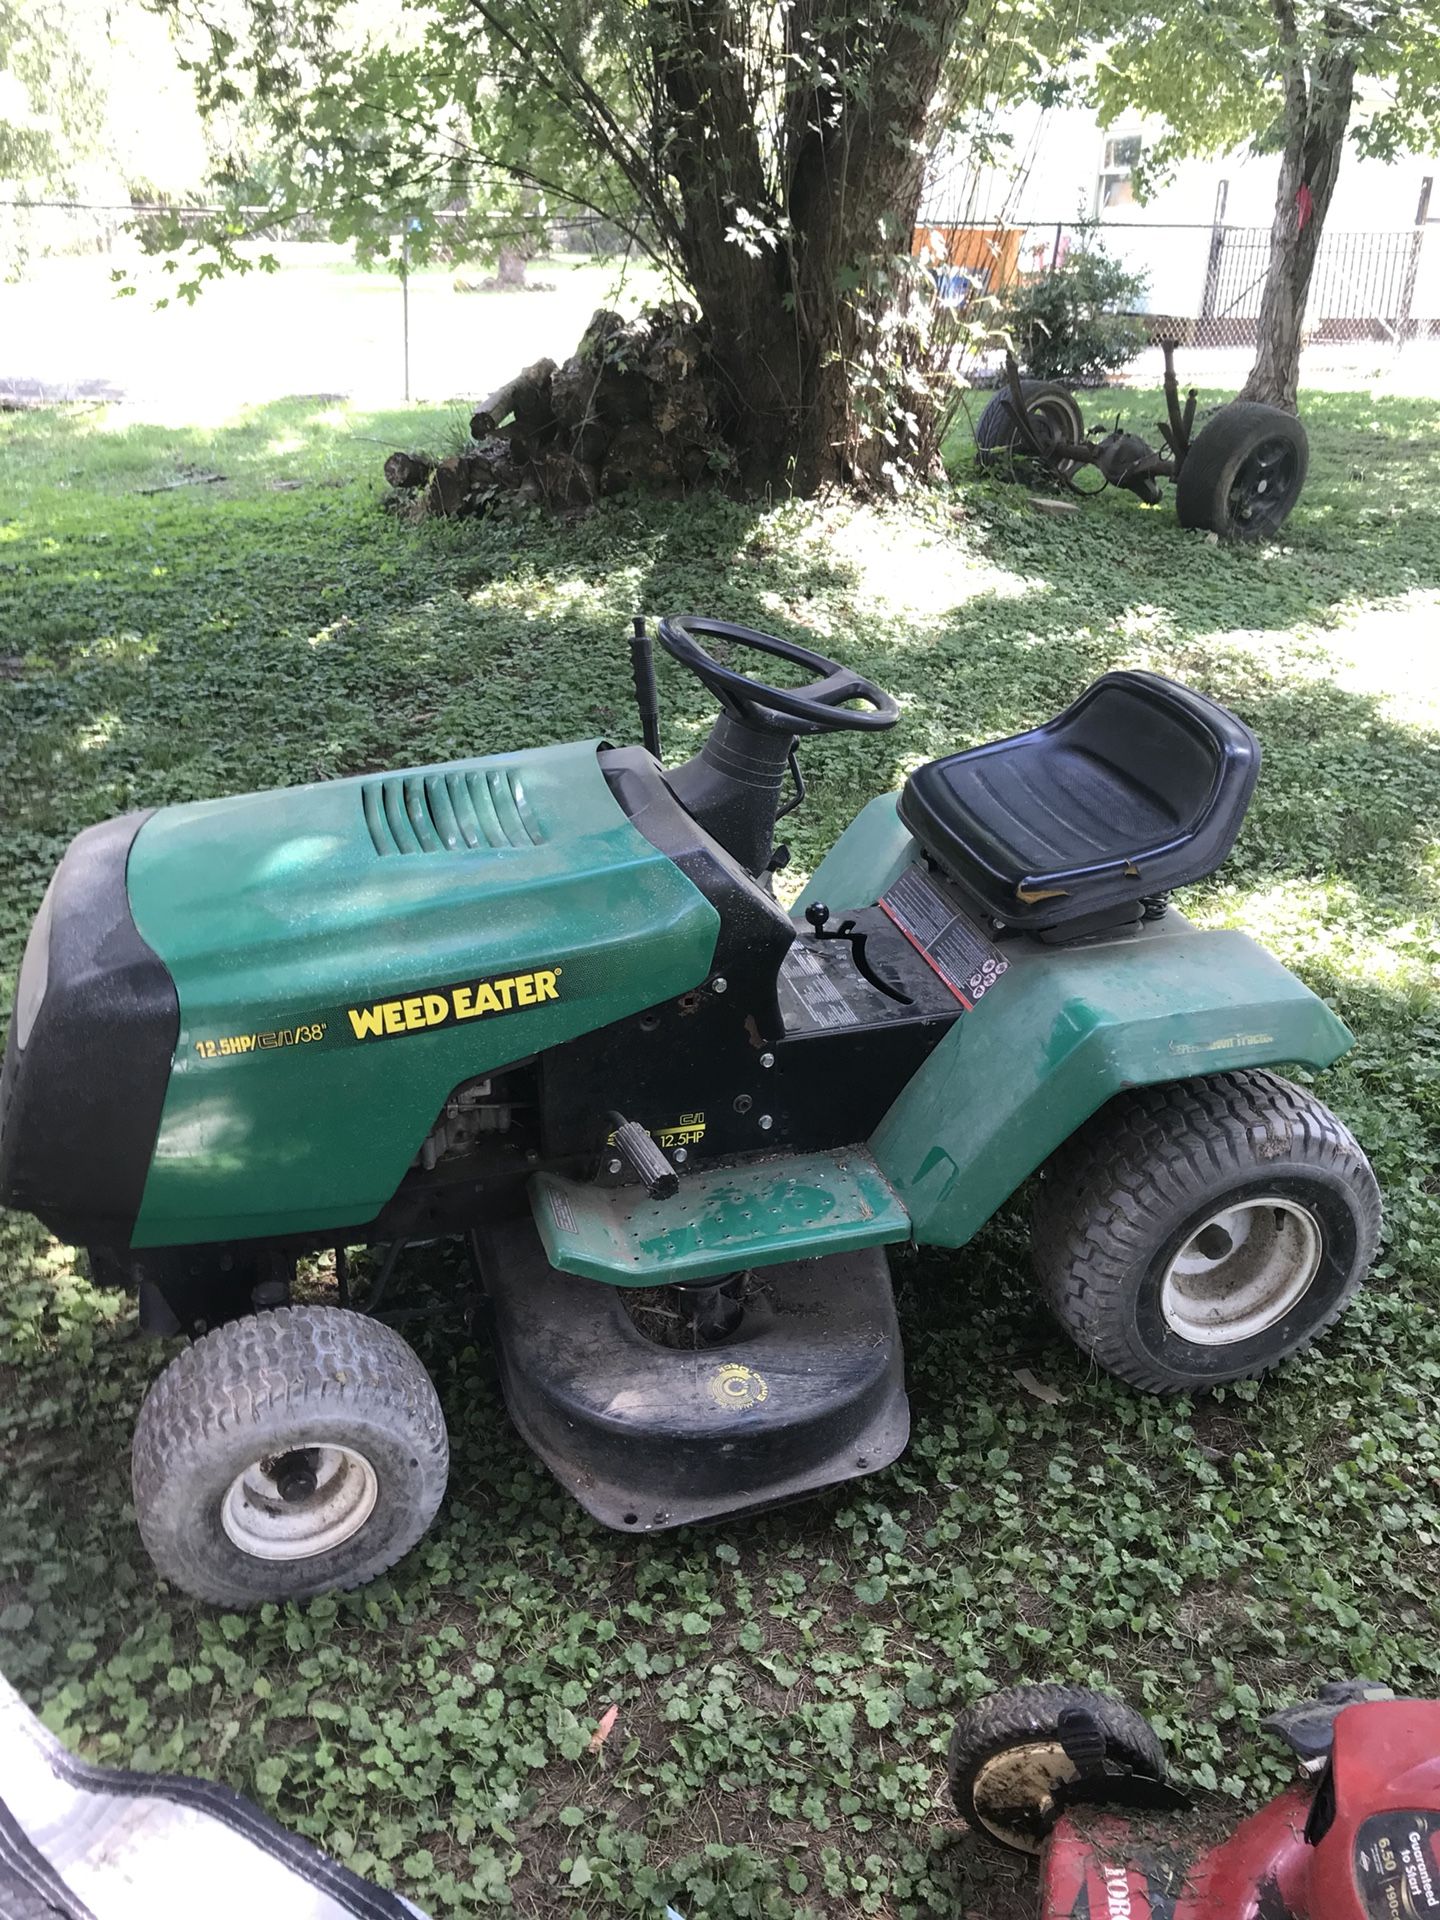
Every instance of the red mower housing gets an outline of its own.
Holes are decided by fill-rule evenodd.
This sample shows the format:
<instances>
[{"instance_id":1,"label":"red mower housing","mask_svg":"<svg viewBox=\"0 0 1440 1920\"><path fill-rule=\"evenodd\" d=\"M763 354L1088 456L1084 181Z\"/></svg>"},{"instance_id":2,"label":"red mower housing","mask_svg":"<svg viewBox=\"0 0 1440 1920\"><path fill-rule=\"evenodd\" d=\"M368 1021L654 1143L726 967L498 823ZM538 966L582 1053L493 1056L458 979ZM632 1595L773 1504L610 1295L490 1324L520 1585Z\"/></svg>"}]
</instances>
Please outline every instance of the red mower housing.
<instances>
[{"instance_id":1,"label":"red mower housing","mask_svg":"<svg viewBox=\"0 0 1440 1920\"><path fill-rule=\"evenodd\" d=\"M1165 1781L1164 1755L1152 1728L1135 1712L1109 1697L1060 1686L1020 1687L991 1697L960 1718L951 1747L951 1793L972 1828L1003 1844L1039 1855L1044 1920L1440 1920L1440 1700L1397 1699L1365 1682L1336 1682L1317 1699L1274 1714L1263 1724L1286 1740L1306 1768L1306 1777L1239 1824L1226 1839L1204 1851L1188 1840L1173 1811L1185 1798Z\"/></svg>"},{"instance_id":2,"label":"red mower housing","mask_svg":"<svg viewBox=\"0 0 1440 1920\"><path fill-rule=\"evenodd\" d=\"M1043 1920L1417 1920L1440 1911L1440 1701L1395 1700L1355 1704L1344 1709L1335 1720L1331 1761L1317 1783L1300 1782L1243 1822L1227 1840L1191 1860L1140 1831L1134 1815L1079 1807L1064 1814L1046 1844L1043 1867Z\"/></svg>"}]
</instances>

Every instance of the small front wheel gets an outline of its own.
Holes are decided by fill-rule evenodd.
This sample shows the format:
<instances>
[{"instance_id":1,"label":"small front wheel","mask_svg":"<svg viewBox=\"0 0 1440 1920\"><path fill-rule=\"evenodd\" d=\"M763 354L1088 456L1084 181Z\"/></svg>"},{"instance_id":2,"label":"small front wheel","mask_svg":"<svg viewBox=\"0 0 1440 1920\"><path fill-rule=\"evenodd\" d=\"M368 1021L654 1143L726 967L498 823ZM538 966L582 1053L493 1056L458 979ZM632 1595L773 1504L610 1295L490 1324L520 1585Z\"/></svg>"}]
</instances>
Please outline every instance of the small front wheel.
<instances>
[{"instance_id":1,"label":"small front wheel","mask_svg":"<svg viewBox=\"0 0 1440 1920\"><path fill-rule=\"evenodd\" d=\"M948 1771L952 1799L967 1824L1001 1846L1023 1853L1037 1853L1061 1812L1056 1790L1079 1779L1079 1769L1067 1751L1080 1731L1089 1750L1100 1749L1098 1763L1110 1770L1165 1780L1164 1753L1152 1728L1137 1712L1107 1695L1070 1686L1050 1684L1011 1687L990 1696L959 1715L950 1741Z\"/></svg>"},{"instance_id":2,"label":"small front wheel","mask_svg":"<svg viewBox=\"0 0 1440 1920\"><path fill-rule=\"evenodd\" d=\"M1036 1193L1032 1227L1033 1257L1055 1313L1079 1346L1119 1379L1154 1393L1193 1392L1262 1373L1304 1348L1339 1317L1372 1263L1382 1212L1374 1172L1348 1129L1313 1096L1268 1071L1256 1070L1137 1089L1110 1102L1047 1162Z\"/></svg>"},{"instance_id":3,"label":"small front wheel","mask_svg":"<svg viewBox=\"0 0 1440 1920\"><path fill-rule=\"evenodd\" d=\"M384 1572L421 1538L440 1503L448 1475L448 1442L443 1414L432 1382L413 1350L391 1329L358 1313L331 1307L290 1307L246 1317L221 1326L179 1354L151 1388L137 1420L132 1451L133 1492L142 1540L159 1573L195 1598L241 1608L358 1586Z\"/></svg>"}]
</instances>

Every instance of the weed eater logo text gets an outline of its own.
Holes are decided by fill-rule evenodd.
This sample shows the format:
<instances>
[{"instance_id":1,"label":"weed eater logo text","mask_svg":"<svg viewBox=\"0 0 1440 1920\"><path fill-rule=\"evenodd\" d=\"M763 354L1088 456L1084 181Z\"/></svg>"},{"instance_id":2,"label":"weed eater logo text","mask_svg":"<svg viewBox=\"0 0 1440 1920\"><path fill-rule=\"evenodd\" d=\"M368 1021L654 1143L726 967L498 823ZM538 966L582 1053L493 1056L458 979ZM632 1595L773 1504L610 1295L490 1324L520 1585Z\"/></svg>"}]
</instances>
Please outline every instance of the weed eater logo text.
<instances>
[{"instance_id":1,"label":"weed eater logo text","mask_svg":"<svg viewBox=\"0 0 1440 1920\"><path fill-rule=\"evenodd\" d=\"M379 1040L537 1006L560 998L560 967L486 979L346 1009L347 1018L356 1041Z\"/></svg>"}]
</instances>

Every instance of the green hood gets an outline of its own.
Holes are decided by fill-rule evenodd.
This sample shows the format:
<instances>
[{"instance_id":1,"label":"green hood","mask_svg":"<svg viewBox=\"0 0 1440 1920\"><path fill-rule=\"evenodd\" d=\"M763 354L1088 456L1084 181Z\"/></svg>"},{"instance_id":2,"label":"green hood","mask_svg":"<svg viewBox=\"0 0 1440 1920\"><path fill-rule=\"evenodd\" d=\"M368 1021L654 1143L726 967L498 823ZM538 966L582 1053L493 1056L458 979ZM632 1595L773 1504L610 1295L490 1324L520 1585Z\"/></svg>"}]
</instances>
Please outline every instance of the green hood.
<instances>
[{"instance_id":1,"label":"green hood","mask_svg":"<svg viewBox=\"0 0 1440 1920\"><path fill-rule=\"evenodd\" d=\"M181 1020L173 1069L133 1244L137 1246L261 1236L367 1222L389 1199L456 1085L685 992L707 976L719 916L676 866L641 835L617 804L589 742L175 807L157 813L141 828L130 854L126 883L136 928L174 978Z\"/></svg>"}]
</instances>

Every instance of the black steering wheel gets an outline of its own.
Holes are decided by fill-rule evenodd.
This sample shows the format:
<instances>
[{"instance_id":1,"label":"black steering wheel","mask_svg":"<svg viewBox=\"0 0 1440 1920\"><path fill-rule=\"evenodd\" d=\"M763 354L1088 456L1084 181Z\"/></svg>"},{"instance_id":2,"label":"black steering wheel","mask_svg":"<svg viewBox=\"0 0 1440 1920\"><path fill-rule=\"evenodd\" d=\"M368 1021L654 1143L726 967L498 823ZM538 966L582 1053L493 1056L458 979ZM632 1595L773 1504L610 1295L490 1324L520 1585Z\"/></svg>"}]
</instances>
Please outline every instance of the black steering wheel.
<instances>
[{"instance_id":1,"label":"black steering wheel","mask_svg":"<svg viewBox=\"0 0 1440 1920\"><path fill-rule=\"evenodd\" d=\"M800 735L846 730L881 731L893 726L900 715L897 702L877 685L827 657L792 642L740 625L688 615L660 619L659 637L666 650L700 679L732 717L755 730ZM781 688L761 682L720 663L700 644L697 636L725 640L813 669L816 678L799 688ZM872 710L851 709L843 704L850 699L865 699Z\"/></svg>"}]
</instances>

